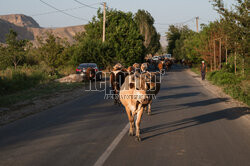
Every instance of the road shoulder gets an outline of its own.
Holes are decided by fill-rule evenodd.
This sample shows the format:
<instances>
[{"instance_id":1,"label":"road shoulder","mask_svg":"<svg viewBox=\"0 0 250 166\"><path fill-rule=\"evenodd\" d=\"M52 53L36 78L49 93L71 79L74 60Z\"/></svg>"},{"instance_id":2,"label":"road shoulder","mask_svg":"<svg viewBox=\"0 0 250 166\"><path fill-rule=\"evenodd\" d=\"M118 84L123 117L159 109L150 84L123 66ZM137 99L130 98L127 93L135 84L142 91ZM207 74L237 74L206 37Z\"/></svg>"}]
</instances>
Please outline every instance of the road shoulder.
<instances>
[{"instance_id":1,"label":"road shoulder","mask_svg":"<svg viewBox=\"0 0 250 166\"><path fill-rule=\"evenodd\" d=\"M234 99L230 96L223 92L223 89L215 85L214 85L207 80L202 80L200 76L189 69L186 69L186 72L190 75L196 80L208 91L217 97L222 99L223 98L227 98L227 100L223 102L223 103L226 108L230 108L235 107L239 108L239 112L242 111L244 109L245 111L247 107L248 108L246 112L249 113L250 113L250 109L248 105L240 101ZM250 122L250 115L248 114L247 114L243 117L246 119ZM242 107L242 110L241 109Z\"/></svg>"},{"instance_id":2,"label":"road shoulder","mask_svg":"<svg viewBox=\"0 0 250 166\"><path fill-rule=\"evenodd\" d=\"M53 107L60 104L73 100L81 96L88 94L84 89L84 85L80 86L78 86L73 88L57 91L36 97L33 98L29 100L25 100L17 103L7 108L0 108L0 126L2 126L26 117L43 111Z\"/></svg>"}]
</instances>

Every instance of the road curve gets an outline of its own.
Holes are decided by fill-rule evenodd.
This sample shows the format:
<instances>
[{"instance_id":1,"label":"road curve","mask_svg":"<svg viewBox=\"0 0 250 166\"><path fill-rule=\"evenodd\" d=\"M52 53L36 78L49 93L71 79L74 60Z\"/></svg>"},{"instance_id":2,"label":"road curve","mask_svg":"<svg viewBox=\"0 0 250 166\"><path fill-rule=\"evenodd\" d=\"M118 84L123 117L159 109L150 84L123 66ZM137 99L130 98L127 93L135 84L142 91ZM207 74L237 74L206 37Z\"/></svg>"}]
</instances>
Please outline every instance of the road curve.
<instances>
[{"instance_id":1,"label":"road curve","mask_svg":"<svg viewBox=\"0 0 250 166\"><path fill-rule=\"evenodd\" d=\"M161 89L156 99L153 103L152 112L152 117L144 114L142 120L141 129L142 142L136 142L134 137L130 137L126 134L117 139L128 123L126 115L122 107L114 106L112 100L104 100L104 93L100 92L92 92L82 96L72 101L62 104L40 113L28 117L7 125L0 127L0 165L4 166L15 165L13 166L32 165L76 165L83 166L94 165L101 157L107 155L102 165L113 166L141 165L148 166L157 165L180 166L198 166L203 165L208 166L212 165L227 166L235 165L248 166L250 162L250 121L244 117L249 116L246 108L240 108L236 107L230 108L226 107L227 103L227 99L218 98L202 87L202 85L181 68L175 66L173 70L169 72L163 77ZM114 140L118 140L110 153L107 153L107 149L114 145Z\"/></svg>"}]
</instances>

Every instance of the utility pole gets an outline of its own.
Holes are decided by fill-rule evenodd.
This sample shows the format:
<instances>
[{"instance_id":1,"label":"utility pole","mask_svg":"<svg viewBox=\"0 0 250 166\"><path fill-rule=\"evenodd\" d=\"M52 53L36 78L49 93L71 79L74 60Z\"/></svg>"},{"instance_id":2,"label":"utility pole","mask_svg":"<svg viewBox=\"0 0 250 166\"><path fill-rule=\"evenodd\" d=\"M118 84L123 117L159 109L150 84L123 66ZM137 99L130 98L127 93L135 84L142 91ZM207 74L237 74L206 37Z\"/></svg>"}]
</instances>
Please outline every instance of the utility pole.
<instances>
[{"instance_id":1,"label":"utility pole","mask_svg":"<svg viewBox=\"0 0 250 166\"><path fill-rule=\"evenodd\" d=\"M199 32L199 26L198 21L199 17L195 17L196 21L196 25L197 33Z\"/></svg>"},{"instance_id":2,"label":"utility pole","mask_svg":"<svg viewBox=\"0 0 250 166\"><path fill-rule=\"evenodd\" d=\"M104 2L103 5L103 43L105 40L105 31L106 17L106 2Z\"/></svg>"},{"instance_id":3,"label":"utility pole","mask_svg":"<svg viewBox=\"0 0 250 166\"><path fill-rule=\"evenodd\" d=\"M219 68L221 71L221 60L222 62L221 52L222 48L221 50L221 37L219 40L220 44L219 42Z\"/></svg>"},{"instance_id":4,"label":"utility pole","mask_svg":"<svg viewBox=\"0 0 250 166\"><path fill-rule=\"evenodd\" d=\"M237 72L237 68L236 64L237 66L236 59L237 59L236 56L236 50L235 52L234 55L235 53L234 58L234 63L235 71L235 75Z\"/></svg>"},{"instance_id":5,"label":"utility pole","mask_svg":"<svg viewBox=\"0 0 250 166\"><path fill-rule=\"evenodd\" d=\"M216 70L216 47L215 49L216 44L216 40L214 40L214 70Z\"/></svg>"},{"instance_id":6,"label":"utility pole","mask_svg":"<svg viewBox=\"0 0 250 166\"><path fill-rule=\"evenodd\" d=\"M237 69L237 64L236 59L237 61L236 55L237 54L236 51L237 46L235 41L235 45L234 43L235 47L234 57L234 61L235 73L236 75Z\"/></svg>"},{"instance_id":7,"label":"utility pole","mask_svg":"<svg viewBox=\"0 0 250 166\"><path fill-rule=\"evenodd\" d=\"M226 45L226 65L227 63L228 59L227 61L228 56L227 45L228 47L227 42L227 35L226 38L226 42L225 47Z\"/></svg>"}]
</instances>

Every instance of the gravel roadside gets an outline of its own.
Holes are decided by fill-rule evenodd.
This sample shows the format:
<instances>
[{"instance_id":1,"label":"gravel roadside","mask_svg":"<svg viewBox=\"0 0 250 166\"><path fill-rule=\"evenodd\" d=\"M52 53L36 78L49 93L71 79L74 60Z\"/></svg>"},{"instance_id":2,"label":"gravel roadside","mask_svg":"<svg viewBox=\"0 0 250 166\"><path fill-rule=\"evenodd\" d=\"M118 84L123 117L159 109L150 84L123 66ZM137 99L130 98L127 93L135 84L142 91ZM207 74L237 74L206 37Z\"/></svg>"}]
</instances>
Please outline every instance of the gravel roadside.
<instances>
[{"instance_id":1,"label":"gravel roadside","mask_svg":"<svg viewBox=\"0 0 250 166\"><path fill-rule=\"evenodd\" d=\"M219 98L227 98L226 102L225 100L224 102L225 108L229 108L236 107L240 110L235 110L239 112L240 112L247 109L245 108L248 108L246 112L245 118L250 121L250 109L248 105L240 101L234 99L230 96L223 92L223 89L215 85L214 85L207 80L202 80L200 75L199 75L195 73L189 69L186 69L186 72L192 76L193 78L199 82L200 82L203 87L214 95Z\"/></svg>"}]
</instances>

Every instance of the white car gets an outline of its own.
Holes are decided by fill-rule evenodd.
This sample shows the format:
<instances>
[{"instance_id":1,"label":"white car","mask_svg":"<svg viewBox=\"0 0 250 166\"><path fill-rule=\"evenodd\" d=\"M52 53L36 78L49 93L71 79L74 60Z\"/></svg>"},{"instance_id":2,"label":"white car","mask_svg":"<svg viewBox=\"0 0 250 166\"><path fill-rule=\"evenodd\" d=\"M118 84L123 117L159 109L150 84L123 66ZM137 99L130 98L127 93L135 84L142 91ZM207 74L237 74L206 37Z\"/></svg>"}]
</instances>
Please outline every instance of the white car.
<instances>
[{"instance_id":1,"label":"white car","mask_svg":"<svg viewBox=\"0 0 250 166\"><path fill-rule=\"evenodd\" d=\"M156 56L152 57L152 60L158 61L159 60L159 56Z\"/></svg>"},{"instance_id":2,"label":"white car","mask_svg":"<svg viewBox=\"0 0 250 166\"><path fill-rule=\"evenodd\" d=\"M167 54L165 55L164 56L165 60L166 58L171 59L171 54Z\"/></svg>"}]
</instances>

